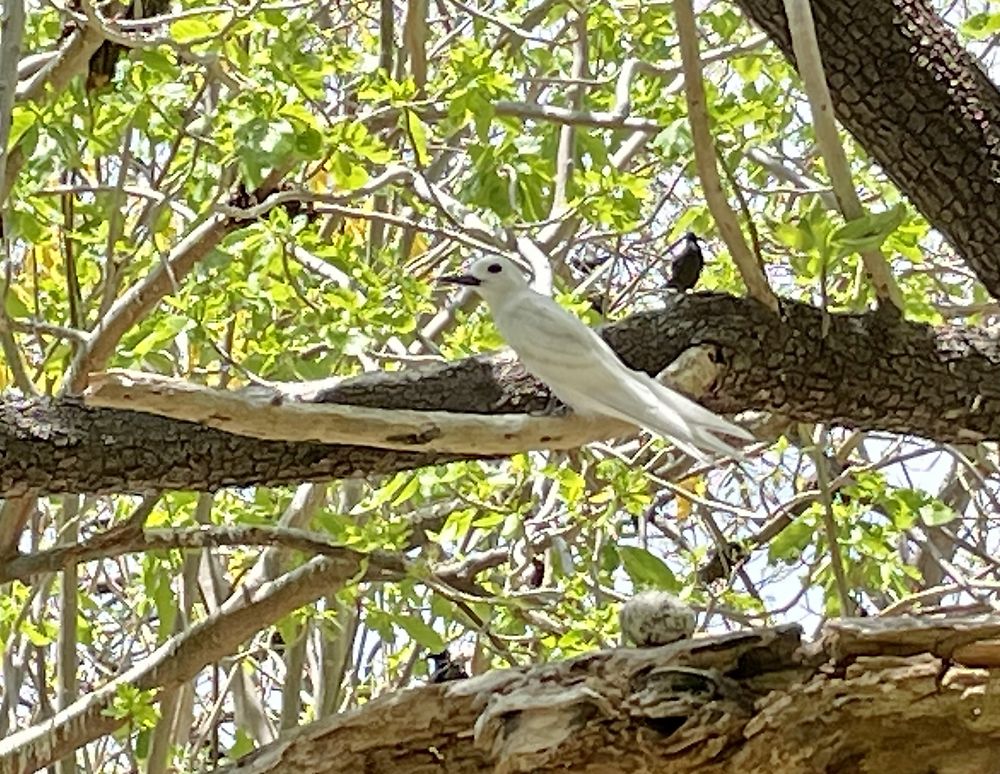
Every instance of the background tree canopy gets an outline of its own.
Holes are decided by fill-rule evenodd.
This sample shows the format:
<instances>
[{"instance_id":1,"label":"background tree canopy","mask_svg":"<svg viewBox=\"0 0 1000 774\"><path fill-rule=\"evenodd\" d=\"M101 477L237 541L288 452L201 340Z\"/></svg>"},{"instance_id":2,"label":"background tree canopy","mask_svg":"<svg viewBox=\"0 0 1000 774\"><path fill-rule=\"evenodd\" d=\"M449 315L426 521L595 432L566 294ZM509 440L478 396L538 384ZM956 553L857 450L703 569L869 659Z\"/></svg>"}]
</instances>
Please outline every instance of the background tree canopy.
<instances>
[{"instance_id":1,"label":"background tree canopy","mask_svg":"<svg viewBox=\"0 0 1000 774\"><path fill-rule=\"evenodd\" d=\"M292 728L363 704L428 676L428 654L450 648L473 672L570 658L618 642L617 604L637 588L669 589L693 605L706 632L800 622L811 632L829 618L938 608L990 612L997 606L997 449L1000 432L1000 345L994 328L1000 294L1000 92L996 89L1000 7L989 1L866 0L569 3L562 0L99 3L4 2L0 69L0 188L3 230L0 388L0 639L3 643L0 770L191 770L235 760ZM487 251L517 256L560 301L596 327L629 364L655 374L675 362L675 379L713 409L733 414L758 437L745 464L698 465L659 439L627 433L611 440L566 418L577 443L504 441L505 428L546 403L547 392L506 357L478 356L503 346L484 309L434 280ZM429 433L382 445L365 432L340 443L237 435L192 421L96 405L83 395L95 372L122 367L224 389L331 378L313 391L324 403L378 409L393 422L405 410L475 415L483 443ZM668 292L670 246L688 230L703 236L707 262L695 294Z\"/></svg>"}]
</instances>

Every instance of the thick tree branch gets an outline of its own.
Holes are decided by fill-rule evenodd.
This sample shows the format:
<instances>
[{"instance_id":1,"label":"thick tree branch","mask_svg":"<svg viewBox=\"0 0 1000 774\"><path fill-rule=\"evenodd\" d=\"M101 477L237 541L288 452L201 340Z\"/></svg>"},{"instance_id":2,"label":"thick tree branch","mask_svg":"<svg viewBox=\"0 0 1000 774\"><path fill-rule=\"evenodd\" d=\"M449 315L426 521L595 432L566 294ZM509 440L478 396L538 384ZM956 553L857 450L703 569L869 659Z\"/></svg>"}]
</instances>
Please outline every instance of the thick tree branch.
<instances>
[{"instance_id":1,"label":"thick tree branch","mask_svg":"<svg viewBox=\"0 0 1000 774\"><path fill-rule=\"evenodd\" d=\"M431 411L394 410L302 401L286 398L280 392L254 387L243 392L215 389L178 379L131 371L112 371L91 375L91 385L83 399L88 406L144 412L205 425L231 433L260 439L298 442L315 441L327 444L350 444L403 451L431 451L444 453L506 456L527 449L577 449L595 438L629 434L635 428L617 420L598 418L533 416L521 413L492 415Z\"/></svg>"},{"instance_id":2,"label":"thick tree branch","mask_svg":"<svg viewBox=\"0 0 1000 774\"><path fill-rule=\"evenodd\" d=\"M1000 439L1000 335L985 329L938 327L900 321L879 313L831 315L827 337L818 336L824 315L814 307L783 300L780 315L774 315L755 301L712 294L670 295L663 310L635 315L601 331L628 365L655 374L694 346L716 354L719 381L701 398L708 407L728 415L749 409L765 410L799 421L914 434L944 442L971 442ZM224 487L297 482L390 472L459 459L489 456L384 450L364 446L253 440L190 423L122 411L88 409L73 401L35 400L9 397L0 403L0 495L15 496L35 489L46 492L85 491L98 492L177 488L203 490ZM367 374L344 382L320 394L318 401L395 410L460 412L476 414L524 413L545 408L549 394L509 358L481 356L397 372Z\"/></svg>"},{"instance_id":3,"label":"thick tree branch","mask_svg":"<svg viewBox=\"0 0 1000 774\"><path fill-rule=\"evenodd\" d=\"M836 116L934 226L945 234L994 297L1000 296L1000 92L925 0L811 0L818 42ZM774 40L790 59L794 57L782 0L737 0L738 4Z\"/></svg>"},{"instance_id":4,"label":"thick tree branch","mask_svg":"<svg viewBox=\"0 0 1000 774\"><path fill-rule=\"evenodd\" d=\"M226 771L248 774L294 770L326 773L391 770L398 772L582 772L612 774L631 772L724 774L774 770L802 774L824 771L979 771L992 765L1000 729L1000 700L988 688L997 672L996 620L986 617L951 620L894 619L890 621L848 619L828 627L821 642L800 649L797 627L752 630L689 640L657 648L601 650L566 662L489 673L468 680L393 692L350 712L324 718L256 752Z\"/></svg>"}]
</instances>

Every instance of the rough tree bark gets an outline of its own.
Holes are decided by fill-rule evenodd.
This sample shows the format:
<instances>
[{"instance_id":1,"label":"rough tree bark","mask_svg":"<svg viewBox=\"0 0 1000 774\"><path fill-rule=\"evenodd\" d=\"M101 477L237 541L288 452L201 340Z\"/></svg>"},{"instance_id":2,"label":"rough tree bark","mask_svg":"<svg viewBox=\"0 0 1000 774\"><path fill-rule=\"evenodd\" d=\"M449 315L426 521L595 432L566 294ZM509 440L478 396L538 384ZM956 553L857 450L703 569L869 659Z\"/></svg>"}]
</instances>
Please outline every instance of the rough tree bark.
<instances>
[{"instance_id":1,"label":"rough tree bark","mask_svg":"<svg viewBox=\"0 0 1000 774\"><path fill-rule=\"evenodd\" d=\"M663 310L635 315L604 330L604 336L629 365L656 374L690 347L711 347L718 353L721 379L704 403L723 413L758 408L797 420L910 433L953 443L1000 438L1000 336L987 330L932 327L896 321L878 313L832 316L828 336L821 337L822 312L805 305L785 301L777 317L753 301L711 294L670 297ZM0 403L0 496L17 496L33 489L42 492L98 492L177 488L198 490L388 473L470 456L414 453L360 447L257 441L187 423L123 411L86 409L74 401L7 399ZM526 412L544 407L548 393L516 364L494 357L477 357L427 368L358 377L327 391L321 399L355 405L480 413Z\"/></svg>"},{"instance_id":2,"label":"rough tree bark","mask_svg":"<svg viewBox=\"0 0 1000 774\"><path fill-rule=\"evenodd\" d=\"M1000 297L1000 92L926 0L811 0L823 65L838 119L936 229L945 234L994 297ZM737 0L738 4L795 63L782 0Z\"/></svg>"},{"instance_id":3,"label":"rough tree bark","mask_svg":"<svg viewBox=\"0 0 1000 774\"><path fill-rule=\"evenodd\" d=\"M959 619L845 619L829 625L820 641L802 647L797 626L755 630L686 641L657 648L600 651L561 663L493 672L468 680L395 692L381 697L356 710L316 722L255 753L227 771L249 774L278 771L327 773L370 771L465 773L552 772L714 774L772 771L787 773L890 771L904 773L992 771L1000 743L1000 697L989 688L1000 675L1000 621L994 616Z\"/></svg>"}]
</instances>

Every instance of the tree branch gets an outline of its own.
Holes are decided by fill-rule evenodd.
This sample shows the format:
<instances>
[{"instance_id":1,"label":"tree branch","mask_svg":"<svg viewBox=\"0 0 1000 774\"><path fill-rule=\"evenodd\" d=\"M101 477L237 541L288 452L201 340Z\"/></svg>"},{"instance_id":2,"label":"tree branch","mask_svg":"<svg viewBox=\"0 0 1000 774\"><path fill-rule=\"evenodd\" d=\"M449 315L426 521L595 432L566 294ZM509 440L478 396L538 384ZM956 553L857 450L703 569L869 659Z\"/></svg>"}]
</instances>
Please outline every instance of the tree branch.
<instances>
[{"instance_id":1,"label":"tree branch","mask_svg":"<svg viewBox=\"0 0 1000 774\"><path fill-rule=\"evenodd\" d=\"M795 56L811 108L817 144L823 157L841 213L848 221L862 218L865 213L852 181L850 167L833 118L829 92L817 41L809 0L784 0ZM903 299L886 259L878 248L861 251L861 256L879 301L892 303L899 310L903 309Z\"/></svg>"},{"instance_id":2,"label":"tree branch","mask_svg":"<svg viewBox=\"0 0 1000 774\"><path fill-rule=\"evenodd\" d=\"M340 587L354 577L362 576L366 580L381 580L397 576L402 569L402 560L390 554L378 553L366 555L344 549L343 555L335 559L317 558L278 580L263 585L231 600L219 611L185 632L167 641L148 657L105 685L73 703L45 721L7 736L0 743L0 772L32 771L48 765L90 741L111 733L128 722L128 717L116 717L109 711L120 686L131 685L143 691L157 691L178 686L194 677L204 666L234 652L238 646L256 632L290 612Z\"/></svg>"},{"instance_id":3,"label":"tree branch","mask_svg":"<svg viewBox=\"0 0 1000 774\"><path fill-rule=\"evenodd\" d=\"M26 581L33 575L61 570L71 565L138 552L175 549L184 550L197 550L227 546L265 546L296 550L311 555L325 556L338 559L355 554L351 550L330 542L317 533L306 530L280 526L235 526L203 525L187 528L134 530L129 523L94 536L78 543L59 545L50 549L12 558L0 566L0 584L16 580Z\"/></svg>"},{"instance_id":4,"label":"tree branch","mask_svg":"<svg viewBox=\"0 0 1000 774\"><path fill-rule=\"evenodd\" d=\"M776 316L755 301L714 294L671 294L662 310L638 314L600 331L628 365L655 375L693 346L712 352L718 368L716 381L700 399L711 409L727 415L754 408L799 421L912 434L946 442L971 443L1000 437L1000 334L988 329L927 326L888 318L879 312L831 315L827 337L818 337L823 313L814 307L785 300ZM0 494L13 497L35 489L45 492L124 492L151 488L209 490L225 486L288 483L384 473L455 460L484 458L489 452L462 454L377 449L365 446L265 441L233 435L192 423L123 411L88 408L73 400L7 398L0 401ZM342 382L316 396L318 402L368 408L486 415L526 413L545 408L549 393L508 357L480 356L453 362L428 364L398 372L370 373Z\"/></svg>"},{"instance_id":5,"label":"tree branch","mask_svg":"<svg viewBox=\"0 0 1000 774\"><path fill-rule=\"evenodd\" d=\"M419 771L580 772L675 774L733 774L770 770L793 772L876 770L913 771L913 747L919 745L921 770L985 770L995 761L995 739L1000 730L1000 700L986 688L996 677L996 622L985 616L933 621L902 618L884 621L845 619L827 627L820 641L801 648L797 626L757 629L696 638L656 648L623 648L592 652L565 662L492 672L446 685L427 685L386 694L357 709L321 719L264 748L223 771L259 774L296 769L337 773L388 769L405 774Z\"/></svg>"},{"instance_id":6,"label":"tree branch","mask_svg":"<svg viewBox=\"0 0 1000 774\"><path fill-rule=\"evenodd\" d=\"M349 444L404 451L430 451L453 454L510 455L526 449L575 449L595 438L631 434L636 428L620 421L600 418L532 416L524 413L492 415L429 411L394 410L298 401L279 392L252 388L243 392L215 389L178 379L139 372L119 370L94 374L83 402L88 406L141 412L196 423L239 435L268 440Z\"/></svg>"}]
</instances>

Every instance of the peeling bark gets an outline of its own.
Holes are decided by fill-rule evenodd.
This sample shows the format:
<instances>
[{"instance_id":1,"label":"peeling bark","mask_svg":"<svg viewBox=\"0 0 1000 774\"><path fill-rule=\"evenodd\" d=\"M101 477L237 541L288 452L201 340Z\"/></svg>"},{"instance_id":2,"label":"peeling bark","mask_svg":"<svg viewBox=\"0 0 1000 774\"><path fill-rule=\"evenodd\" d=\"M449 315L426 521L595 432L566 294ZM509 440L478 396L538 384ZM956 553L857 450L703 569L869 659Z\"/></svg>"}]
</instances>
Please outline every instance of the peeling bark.
<instances>
[{"instance_id":1,"label":"peeling bark","mask_svg":"<svg viewBox=\"0 0 1000 774\"><path fill-rule=\"evenodd\" d=\"M147 413L200 424L238 435L270 440L332 444L352 444L405 451L432 451L442 453L507 455L528 449L574 449L596 439L632 433L635 427L619 420L574 416L531 416L523 413L496 415L372 408L300 399L276 389L230 390L211 388L174 378L133 371L115 370L90 374L90 385L84 395L84 405Z\"/></svg>"},{"instance_id":2,"label":"peeling bark","mask_svg":"<svg viewBox=\"0 0 1000 774\"><path fill-rule=\"evenodd\" d=\"M634 315L601 332L628 365L656 375L693 346L717 353L719 380L702 401L716 411L730 414L749 409L763 410L796 420L913 434L941 441L965 443L1000 438L1000 336L975 328L938 328L900 321L879 313L831 315L828 336L821 337L822 313L813 307L783 300L780 317L753 301L711 293L669 297L663 310ZM0 403L0 495L11 497L33 490L41 492L100 492L176 488L203 491L227 486L268 485L387 473L460 459L475 459L476 455L396 451L359 446L253 440L186 422L123 411L88 409L71 400L5 398ZM400 372L369 374L343 382L319 396L322 401L369 407L487 414L524 412L544 408L549 394L515 362L497 356L482 356Z\"/></svg>"},{"instance_id":3,"label":"peeling bark","mask_svg":"<svg viewBox=\"0 0 1000 774\"><path fill-rule=\"evenodd\" d=\"M75 492L110 493L144 492L153 489L212 491L228 486L277 485L387 473L448 461L449 457L432 453L411 453L363 447L265 441L233 435L196 424L131 412L85 408L76 400L34 400L6 398L0 405L0 495L11 498L33 491L40 493Z\"/></svg>"},{"instance_id":4,"label":"peeling bark","mask_svg":"<svg viewBox=\"0 0 1000 774\"><path fill-rule=\"evenodd\" d=\"M936 229L945 234L993 296L1000 296L1000 92L926 0L811 0L823 65L838 119ZM794 64L794 57L782 0L737 0L737 4L762 28Z\"/></svg>"},{"instance_id":5,"label":"peeling bark","mask_svg":"<svg viewBox=\"0 0 1000 774\"><path fill-rule=\"evenodd\" d=\"M415 772L620 772L742 774L751 770L812 774L819 771L967 772L991 770L1000 744L1000 696L987 688L1000 674L976 667L987 650L1000 657L996 616L961 619L848 619L828 627L820 643L801 647L799 628L790 626L706 637L656 648L598 651L566 662L489 673L469 680L392 692L354 711L313 723L260 750L227 771L259 774L272 771L335 772L380 771ZM981 659L965 664L950 632L967 648L978 647ZM883 655L871 655L874 640Z\"/></svg>"}]
</instances>

